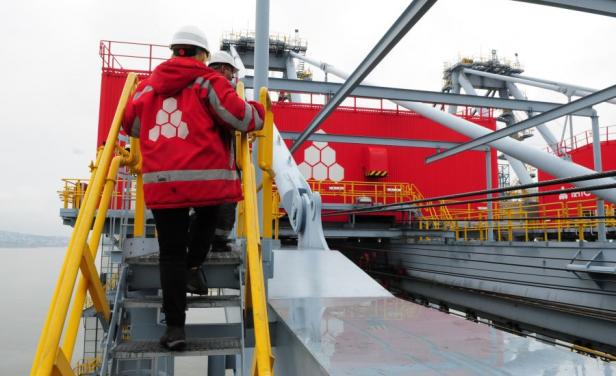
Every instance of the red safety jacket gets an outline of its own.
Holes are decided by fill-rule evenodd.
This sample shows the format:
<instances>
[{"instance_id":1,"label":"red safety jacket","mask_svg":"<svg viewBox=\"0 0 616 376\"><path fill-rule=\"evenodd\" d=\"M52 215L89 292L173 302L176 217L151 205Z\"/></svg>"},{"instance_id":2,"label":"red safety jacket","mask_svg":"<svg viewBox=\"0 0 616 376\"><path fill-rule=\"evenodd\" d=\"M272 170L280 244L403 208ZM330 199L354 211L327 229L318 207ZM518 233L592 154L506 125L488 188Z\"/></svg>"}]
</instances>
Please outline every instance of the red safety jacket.
<instances>
[{"instance_id":1,"label":"red safety jacket","mask_svg":"<svg viewBox=\"0 0 616 376\"><path fill-rule=\"evenodd\" d=\"M141 150L143 160L142 167L146 205L151 208L199 207L239 201L242 197L240 182L235 163L232 139L234 130L249 131L263 128L264 108L258 103L244 101L237 95L229 82L221 75L195 59L182 57L175 57L159 65L149 78L139 83L136 93L126 108L122 125L127 134L140 138Z\"/></svg>"}]
</instances>

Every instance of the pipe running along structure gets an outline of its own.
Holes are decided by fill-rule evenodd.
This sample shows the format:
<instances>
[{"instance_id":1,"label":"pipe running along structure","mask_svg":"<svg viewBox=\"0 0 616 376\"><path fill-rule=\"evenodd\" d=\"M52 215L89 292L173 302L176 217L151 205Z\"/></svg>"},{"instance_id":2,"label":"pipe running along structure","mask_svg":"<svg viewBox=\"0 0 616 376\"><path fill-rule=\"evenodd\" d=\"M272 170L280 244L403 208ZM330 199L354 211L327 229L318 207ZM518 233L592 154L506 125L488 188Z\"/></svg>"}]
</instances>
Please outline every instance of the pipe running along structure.
<instances>
[{"instance_id":1,"label":"pipe running along structure","mask_svg":"<svg viewBox=\"0 0 616 376\"><path fill-rule=\"evenodd\" d=\"M502 138L487 144L500 151L546 172L558 178L563 178L596 173L596 171L560 158L524 144L519 141L509 138ZM457 132L473 139L489 134L491 131L479 125L422 103L392 100L393 103L417 113ZM348 74L327 63L291 52L292 56L331 74L343 79L347 78ZM597 185L603 185L614 184L616 180L609 178L605 178L590 182L581 181L574 184L578 187L591 187ZM611 190L591 191L596 196L616 204L616 193Z\"/></svg>"}]
</instances>

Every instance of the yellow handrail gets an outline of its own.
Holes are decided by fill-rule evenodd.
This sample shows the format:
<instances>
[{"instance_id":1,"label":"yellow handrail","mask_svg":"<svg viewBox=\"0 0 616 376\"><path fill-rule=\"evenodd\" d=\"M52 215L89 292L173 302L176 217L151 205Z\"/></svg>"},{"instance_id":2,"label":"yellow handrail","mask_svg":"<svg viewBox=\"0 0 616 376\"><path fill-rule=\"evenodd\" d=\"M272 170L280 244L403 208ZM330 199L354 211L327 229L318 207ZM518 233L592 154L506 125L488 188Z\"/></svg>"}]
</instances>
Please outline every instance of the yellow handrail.
<instances>
[{"instance_id":1,"label":"yellow handrail","mask_svg":"<svg viewBox=\"0 0 616 376\"><path fill-rule=\"evenodd\" d=\"M54 372L63 375L75 375L69 365L85 296L86 290L90 292L95 308L104 320L108 320L110 313L108 302L94 263L94 257L97 251L105 216L104 212L108 206L115 182L114 168L116 173L120 164L128 164L137 169L139 162L138 147L127 157L114 157L121 121L125 107L137 83L137 75L130 73L127 78L121 96L104 148L97 157L97 161L85 193L68 247L37 348L30 375L48 376ZM64 346L60 349L59 344L66 321L68 311L79 269L83 277L79 284L68 326ZM92 227L97 208L100 211L88 244L88 236Z\"/></svg>"},{"instance_id":2,"label":"yellow handrail","mask_svg":"<svg viewBox=\"0 0 616 376\"><path fill-rule=\"evenodd\" d=\"M261 251L257 201L257 190L255 174L255 168L252 161L249 143L249 135L245 133L240 135L238 147L240 151L240 165L242 173L244 202L243 228L246 239L246 257L247 263L246 272L246 309L252 308L255 337L255 349L252 364L252 374L261 376L273 375L274 358L272 354L271 347L265 290ZM260 98L265 100L266 111L272 112L268 104L267 89L262 87ZM243 97L244 88L242 83L237 85L238 94ZM265 117L264 121L272 121L272 115Z\"/></svg>"}]
</instances>

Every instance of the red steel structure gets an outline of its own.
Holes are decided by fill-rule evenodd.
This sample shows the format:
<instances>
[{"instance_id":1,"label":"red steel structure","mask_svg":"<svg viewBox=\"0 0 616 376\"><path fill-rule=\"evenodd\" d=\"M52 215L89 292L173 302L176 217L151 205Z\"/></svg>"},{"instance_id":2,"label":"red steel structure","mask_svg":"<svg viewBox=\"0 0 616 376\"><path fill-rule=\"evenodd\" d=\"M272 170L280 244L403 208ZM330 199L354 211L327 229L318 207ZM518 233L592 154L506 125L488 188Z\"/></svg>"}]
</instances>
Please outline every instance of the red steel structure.
<instances>
[{"instance_id":1,"label":"red steel structure","mask_svg":"<svg viewBox=\"0 0 616 376\"><path fill-rule=\"evenodd\" d=\"M486 152L470 151L429 165L425 165L425 158L435 152L435 148L422 148L327 142L330 160L325 160L328 170L337 169L337 175L327 176L316 174L308 181L316 188L325 187L323 203L356 203L362 194L358 194L352 199L342 194L334 195L329 193L348 189L349 184L357 188L357 193L369 190L382 192L374 195L371 203L389 203L418 198L417 194L429 197L486 189ZM389 109L383 108L383 101L350 98L351 105L340 106L322 125L321 130L331 134L395 139L454 142L466 142L467 138L413 112L399 108ZM127 72L135 72L142 78L147 77L156 65L168 58L168 46L108 41L100 41L100 55L103 62L102 70L98 136L97 147L105 140ZM276 124L280 132L301 132L323 105L311 103L276 102L273 107ZM495 129L496 121L491 112L478 111L474 116L468 108L458 115L490 129ZM306 150L315 144L309 140L294 154L297 164L305 162ZM496 151L491 150L492 187L497 187L498 181ZM357 105L357 101L370 103L364 107ZM335 161L331 160L331 150L335 156ZM329 220L337 220L331 216Z\"/></svg>"},{"instance_id":2,"label":"red steel structure","mask_svg":"<svg viewBox=\"0 0 616 376\"><path fill-rule=\"evenodd\" d=\"M540 196L539 201L542 215L547 217L568 216L583 216L596 215L596 196L586 191L578 192L565 193L558 195ZM594 169L593 144L593 132L589 130L576 135L571 139L567 140L559 145L556 152L562 155L566 153L570 156L572 161L583 166ZM602 159L602 166L604 171L616 170L616 158L610 157L616 155L616 126L609 126L601 128L599 133ZM541 187L539 191L573 188L572 184L563 184L556 186ZM539 182L554 179L554 177L541 170L537 172Z\"/></svg>"}]
</instances>

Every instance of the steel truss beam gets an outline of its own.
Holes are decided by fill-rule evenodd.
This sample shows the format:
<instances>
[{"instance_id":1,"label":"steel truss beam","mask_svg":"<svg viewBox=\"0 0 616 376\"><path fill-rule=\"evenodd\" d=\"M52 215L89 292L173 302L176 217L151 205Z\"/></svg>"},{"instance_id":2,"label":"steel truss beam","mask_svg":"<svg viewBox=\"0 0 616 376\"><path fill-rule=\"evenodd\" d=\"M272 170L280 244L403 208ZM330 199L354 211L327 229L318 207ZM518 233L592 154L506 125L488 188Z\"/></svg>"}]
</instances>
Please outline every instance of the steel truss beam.
<instances>
[{"instance_id":1,"label":"steel truss beam","mask_svg":"<svg viewBox=\"0 0 616 376\"><path fill-rule=\"evenodd\" d=\"M437 0L414 0L405 10L362 62L348 78L335 95L321 110L302 133L290 149L292 153L306 140L335 109L363 80L380 62L389 52L406 34L434 4Z\"/></svg>"},{"instance_id":2,"label":"steel truss beam","mask_svg":"<svg viewBox=\"0 0 616 376\"><path fill-rule=\"evenodd\" d=\"M612 0L535 0L514 0L514 1L530 3L541 5L557 7L573 10L597 14L612 17L616 17L616 3Z\"/></svg>"},{"instance_id":3,"label":"steel truss beam","mask_svg":"<svg viewBox=\"0 0 616 376\"><path fill-rule=\"evenodd\" d=\"M449 149L458 145L458 143L439 141L416 140L404 139L358 136L348 135L326 134L313 133L312 135L308 136L307 140L321 142L335 142L353 144L363 144L389 146L411 147L418 148ZM299 132L281 132L281 136L285 139L296 140L300 134ZM490 147L482 147L473 150L487 151Z\"/></svg>"},{"instance_id":4,"label":"steel truss beam","mask_svg":"<svg viewBox=\"0 0 616 376\"><path fill-rule=\"evenodd\" d=\"M556 103L526 100L521 100L476 96L408 89L364 85L360 85L353 89L350 95L359 97L381 99L441 104L500 109L506 109L529 112L545 112L563 105ZM333 95L343 85L338 83L315 81L292 80L270 77L268 89L275 90L313 94ZM572 114L578 116L592 117L594 113L591 109L582 109ZM242 79L246 88L254 88L254 77L247 76Z\"/></svg>"},{"instance_id":5,"label":"steel truss beam","mask_svg":"<svg viewBox=\"0 0 616 376\"><path fill-rule=\"evenodd\" d=\"M444 152L426 158L426 163L430 163L459 153L466 150L498 140L516 133L556 119L583 108L589 108L596 104L600 103L612 98L616 97L616 84L607 88L541 114L530 118L506 128L492 132Z\"/></svg>"}]
</instances>

